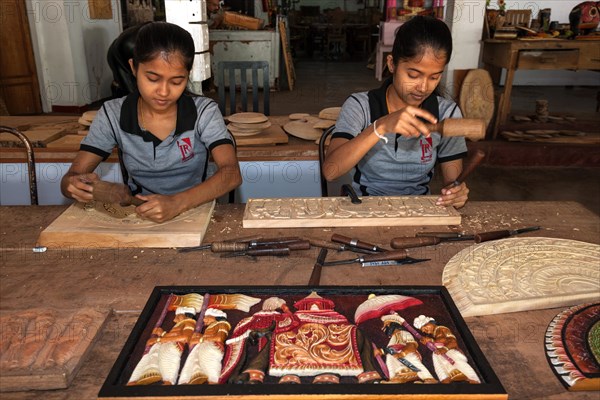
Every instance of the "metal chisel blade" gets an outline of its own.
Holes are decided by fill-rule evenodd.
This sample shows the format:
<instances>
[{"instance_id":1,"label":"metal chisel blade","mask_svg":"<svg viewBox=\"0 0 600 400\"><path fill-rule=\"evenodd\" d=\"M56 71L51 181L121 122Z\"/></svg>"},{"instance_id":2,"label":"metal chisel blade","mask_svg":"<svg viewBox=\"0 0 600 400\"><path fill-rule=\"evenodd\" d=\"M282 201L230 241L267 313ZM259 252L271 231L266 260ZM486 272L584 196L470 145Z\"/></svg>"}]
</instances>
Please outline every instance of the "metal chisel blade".
<instances>
[{"instance_id":1,"label":"metal chisel blade","mask_svg":"<svg viewBox=\"0 0 600 400\"><path fill-rule=\"evenodd\" d=\"M418 259L409 258L402 260L393 260L379 261L365 262L361 263L361 267L384 266L393 266L413 264L431 260L429 259Z\"/></svg>"}]
</instances>

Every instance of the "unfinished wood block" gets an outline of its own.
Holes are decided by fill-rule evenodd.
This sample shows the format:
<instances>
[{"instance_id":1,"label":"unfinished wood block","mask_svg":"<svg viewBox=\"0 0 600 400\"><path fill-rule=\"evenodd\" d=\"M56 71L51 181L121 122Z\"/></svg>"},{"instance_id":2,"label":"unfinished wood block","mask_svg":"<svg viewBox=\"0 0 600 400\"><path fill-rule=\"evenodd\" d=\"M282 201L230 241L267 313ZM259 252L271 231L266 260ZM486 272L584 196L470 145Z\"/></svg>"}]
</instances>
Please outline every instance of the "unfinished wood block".
<instances>
[{"instance_id":1,"label":"unfinished wood block","mask_svg":"<svg viewBox=\"0 0 600 400\"><path fill-rule=\"evenodd\" d=\"M600 245L572 240L538 237L512 238L487 242L471 246L458 253L445 265L442 280L464 317L541 309L572 305L588 301L597 301L600 297Z\"/></svg>"},{"instance_id":2,"label":"unfinished wood block","mask_svg":"<svg viewBox=\"0 0 600 400\"><path fill-rule=\"evenodd\" d=\"M50 248L60 246L78 248L84 247L107 248L138 247L155 247L159 248L196 246L200 244L208 226L216 201L212 201L183 213L171 220L163 223L157 223L139 218L135 212L133 206L124 207L96 202L73 204L45 229L41 233L38 239L38 244Z\"/></svg>"},{"instance_id":3,"label":"unfinished wood block","mask_svg":"<svg viewBox=\"0 0 600 400\"><path fill-rule=\"evenodd\" d=\"M37 308L33 309L4 311L0 312L0 325L2 329L0 365L0 392L13 391L61 389L67 388L73 380L90 349L97 339L109 315L109 310L98 310L90 308L70 309Z\"/></svg>"},{"instance_id":4,"label":"unfinished wood block","mask_svg":"<svg viewBox=\"0 0 600 400\"><path fill-rule=\"evenodd\" d=\"M362 204L353 204L349 197L303 198L261 199L249 199L246 205L243 221L243 228L324 227L381 226L447 225L458 225L461 221L461 215L452 207L442 207L435 204L437 196L373 196L362 198Z\"/></svg>"}]
</instances>

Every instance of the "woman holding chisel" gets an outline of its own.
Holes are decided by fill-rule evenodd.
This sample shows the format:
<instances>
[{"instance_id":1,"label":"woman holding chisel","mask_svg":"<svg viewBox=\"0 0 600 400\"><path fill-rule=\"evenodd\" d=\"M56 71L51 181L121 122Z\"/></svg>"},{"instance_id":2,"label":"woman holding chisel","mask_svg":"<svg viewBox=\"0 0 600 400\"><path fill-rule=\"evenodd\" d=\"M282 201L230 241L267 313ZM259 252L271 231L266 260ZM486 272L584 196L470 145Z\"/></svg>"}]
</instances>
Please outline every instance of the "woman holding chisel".
<instances>
[{"instance_id":1,"label":"woman holding chisel","mask_svg":"<svg viewBox=\"0 0 600 400\"><path fill-rule=\"evenodd\" d=\"M468 154L464 137L442 137L439 132L431 132L427 125L450 118L461 118L462 114L456 103L438 95L438 87L443 71L451 56L452 50L452 40L450 31L444 22L431 17L417 16L399 27L392 52L387 59L387 65L393 76L381 88L351 95L345 102L338 118L323 167L324 175L327 180L334 180L353 169L353 188L362 195L429 195L429 185L436 161L440 163L444 181L446 185L437 201L437 205L461 207L467 200L469 191L464 182L455 182L462 169L462 158Z\"/></svg>"},{"instance_id":2,"label":"woman holding chisel","mask_svg":"<svg viewBox=\"0 0 600 400\"><path fill-rule=\"evenodd\" d=\"M227 130L217 104L209 98L193 95L186 89L195 54L193 39L189 33L179 26L161 21L145 24L138 32L130 65L137 82L137 91L125 97L106 102L99 111L90 128L71 167L62 180L61 187L63 195L86 203L94 198L94 183L100 180L93 172L102 161L109 157L114 148L118 147L124 180L135 197L137 214L143 218L158 222L168 221L183 212L226 194L241 183L241 176L232 138ZM206 178L209 156L213 159L218 169L211 177Z\"/></svg>"}]
</instances>

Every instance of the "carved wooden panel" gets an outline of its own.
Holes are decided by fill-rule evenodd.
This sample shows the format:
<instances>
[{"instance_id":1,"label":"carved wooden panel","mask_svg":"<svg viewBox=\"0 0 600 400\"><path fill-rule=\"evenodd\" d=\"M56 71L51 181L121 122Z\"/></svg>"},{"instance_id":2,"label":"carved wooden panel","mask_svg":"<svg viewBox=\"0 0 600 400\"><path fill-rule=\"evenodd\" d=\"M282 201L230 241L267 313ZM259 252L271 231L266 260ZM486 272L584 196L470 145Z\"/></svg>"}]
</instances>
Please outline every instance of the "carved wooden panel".
<instances>
[{"instance_id":1,"label":"carved wooden panel","mask_svg":"<svg viewBox=\"0 0 600 400\"><path fill-rule=\"evenodd\" d=\"M122 207L115 205L97 202L73 204L40 234L38 241L39 245L50 247L66 246L75 247L95 247L104 248L127 247L187 247L200 245L211 218L215 202L214 201L185 212L171 220L163 223L157 223L139 218L134 210L134 206Z\"/></svg>"},{"instance_id":2,"label":"carved wooden panel","mask_svg":"<svg viewBox=\"0 0 600 400\"><path fill-rule=\"evenodd\" d=\"M452 207L445 207L437 206L435 202L438 196L375 196L361 198L362 204L352 204L350 197L300 198L258 199L248 199L243 220L243 228L300 227L341 227L364 226L399 226L422 225L458 225L461 221L461 215Z\"/></svg>"},{"instance_id":3,"label":"carved wooden panel","mask_svg":"<svg viewBox=\"0 0 600 400\"><path fill-rule=\"evenodd\" d=\"M600 245L564 239L533 237L531 238L513 238L488 242L468 247L457 254L446 264L442 279L463 316L474 316L566 306L588 301L600 300Z\"/></svg>"},{"instance_id":4,"label":"carved wooden panel","mask_svg":"<svg viewBox=\"0 0 600 400\"><path fill-rule=\"evenodd\" d=\"M64 310L40 308L32 309L0 312L0 347L1 351L0 362L0 391L42 390L66 388L71 383L79 369L88 351L96 340L110 312L87 308L72 310Z\"/></svg>"},{"instance_id":5,"label":"carved wooden panel","mask_svg":"<svg viewBox=\"0 0 600 400\"><path fill-rule=\"evenodd\" d=\"M569 391L591 390L600 391L600 303L595 304L585 304L574 306L558 314L549 325L546 334L546 354L551 367Z\"/></svg>"}]
</instances>

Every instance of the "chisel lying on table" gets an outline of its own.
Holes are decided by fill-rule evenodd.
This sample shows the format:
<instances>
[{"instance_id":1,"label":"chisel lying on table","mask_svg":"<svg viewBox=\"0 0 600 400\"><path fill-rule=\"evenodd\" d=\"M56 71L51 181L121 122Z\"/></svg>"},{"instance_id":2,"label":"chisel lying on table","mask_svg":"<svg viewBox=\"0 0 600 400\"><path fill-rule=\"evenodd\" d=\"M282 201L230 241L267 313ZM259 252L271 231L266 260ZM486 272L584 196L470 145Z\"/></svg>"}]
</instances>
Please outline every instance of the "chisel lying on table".
<instances>
[{"instance_id":1,"label":"chisel lying on table","mask_svg":"<svg viewBox=\"0 0 600 400\"><path fill-rule=\"evenodd\" d=\"M331 266L356 263L361 263L361 266L390 265L388 264L374 264L376 263L393 261L395 265L412 264L424 261L428 261L430 259L415 259L408 256L405 250L398 250L396 251L390 251L374 254L361 256L357 258L344 260L324 262L322 266Z\"/></svg>"},{"instance_id":2,"label":"chisel lying on table","mask_svg":"<svg viewBox=\"0 0 600 400\"><path fill-rule=\"evenodd\" d=\"M376 245L366 242L360 240L337 234L332 234L331 241L344 244L353 247L370 251L379 252L384 252L388 250L383 248Z\"/></svg>"},{"instance_id":3,"label":"chisel lying on table","mask_svg":"<svg viewBox=\"0 0 600 400\"><path fill-rule=\"evenodd\" d=\"M403 241L407 243L412 243L410 239L418 239L433 238L429 240L433 245L437 238L441 241L452 241L473 240L477 243L505 238L519 234L540 230L541 226L533 226L524 228L512 230L503 230L477 233L473 235L454 232L420 232L416 233L417 238L396 238L392 239L392 247L397 248L409 248L407 247L394 247L394 241L397 241L398 246L402 245ZM410 247L420 247L416 245ZM424 244L421 246L430 245L428 244Z\"/></svg>"},{"instance_id":4,"label":"chisel lying on table","mask_svg":"<svg viewBox=\"0 0 600 400\"><path fill-rule=\"evenodd\" d=\"M299 237L266 238L255 236L253 237L242 238L231 240L214 242L198 246L181 248L177 251L182 252L189 252L209 249L215 253L244 251L253 248L299 242L303 240Z\"/></svg>"}]
</instances>

